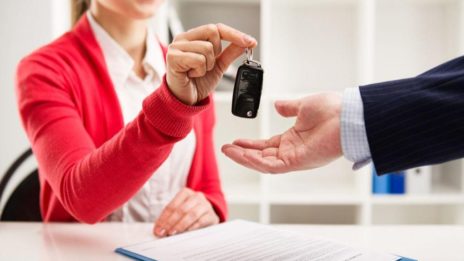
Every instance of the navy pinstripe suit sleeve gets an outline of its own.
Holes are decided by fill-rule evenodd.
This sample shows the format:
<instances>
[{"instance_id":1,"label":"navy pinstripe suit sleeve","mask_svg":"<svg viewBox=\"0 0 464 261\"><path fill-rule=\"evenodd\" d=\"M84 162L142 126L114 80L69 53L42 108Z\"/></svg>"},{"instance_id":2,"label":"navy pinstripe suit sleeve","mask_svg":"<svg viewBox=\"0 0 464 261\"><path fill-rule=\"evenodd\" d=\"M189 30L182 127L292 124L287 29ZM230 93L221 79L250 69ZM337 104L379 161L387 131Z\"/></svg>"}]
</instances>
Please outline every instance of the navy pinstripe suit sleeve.
<instances>
[{"instance_id":1,"label":"navy pinstripe suit sleeve","mask_svg":"<svg viewBox=\"0 0 464 261\"><path fill-rule=\"evenodd\" d=\"M360 87L361 96L363 101L366 132L373 162L378 174L407 169L413 167L439 163L464 157L464 55L441 65L413 78L385 82Z\"/></svg>"}]
</instances>

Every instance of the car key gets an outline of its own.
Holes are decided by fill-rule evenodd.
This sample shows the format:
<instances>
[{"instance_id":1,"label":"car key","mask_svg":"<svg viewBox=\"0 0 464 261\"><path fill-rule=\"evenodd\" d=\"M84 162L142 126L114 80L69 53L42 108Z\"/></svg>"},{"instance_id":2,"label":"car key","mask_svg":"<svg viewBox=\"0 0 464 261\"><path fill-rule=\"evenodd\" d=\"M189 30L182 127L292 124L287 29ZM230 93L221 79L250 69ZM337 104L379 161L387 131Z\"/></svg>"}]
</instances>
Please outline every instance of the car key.
<instances>
[{"instance_id":1,"label":"car key","mask_svg":"<svg viewBox=\"0 0 464 261\"><path fill-rule=\"evenodd\" d=\"M232 114L239 117L248 118L255 118L259 109L263 79L263 70L259 62L253 60L253 54L252 49L246 48L246 59L238 69L234 87L232 103Z\"/></svg>"}]
</instances>

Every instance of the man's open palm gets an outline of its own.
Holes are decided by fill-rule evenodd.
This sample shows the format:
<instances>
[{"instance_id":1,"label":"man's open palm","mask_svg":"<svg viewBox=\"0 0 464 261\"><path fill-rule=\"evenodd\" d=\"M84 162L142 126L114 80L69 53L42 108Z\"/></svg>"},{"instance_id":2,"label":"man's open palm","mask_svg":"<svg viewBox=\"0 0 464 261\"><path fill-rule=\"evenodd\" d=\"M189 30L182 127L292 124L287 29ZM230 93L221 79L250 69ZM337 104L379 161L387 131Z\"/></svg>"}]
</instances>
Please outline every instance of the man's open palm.
<instances>
[{"instance_id":1,"label":"man's open palm","mask_svg":"<svg viewBox=\"0 0 464 261\"><path fill-rule=\"evenodd\" d=\"M306 97L298 100L286 101L278 101L275 105L277 111L284 117L296 117L296 121L293 127L281 134L273 137L267 140L252 140L240 139L233 142L233 144L227 144L222 147L222 152L237 163L264 173L282 173L291 171L316 168L325 165L334 160L342 155L340 141L340 119L341 97L338 93L323 93Z\"/></svg>"}]
</instances>

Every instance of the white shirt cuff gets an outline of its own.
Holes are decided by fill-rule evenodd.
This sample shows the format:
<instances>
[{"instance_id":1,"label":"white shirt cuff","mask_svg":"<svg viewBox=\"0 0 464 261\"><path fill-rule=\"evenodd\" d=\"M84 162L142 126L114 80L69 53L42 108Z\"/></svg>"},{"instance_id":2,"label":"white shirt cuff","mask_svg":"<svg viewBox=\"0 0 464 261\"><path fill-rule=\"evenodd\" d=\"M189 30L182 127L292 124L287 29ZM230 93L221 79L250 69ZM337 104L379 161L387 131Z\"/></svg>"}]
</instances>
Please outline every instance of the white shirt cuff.
<instances>
[{"instance_id":1,"label":"white shirt cuff","mask_svg":"<svg viewBox=\"0 0 464 261\"><path fill-rule=\"evenodd\" d=\"M340 128L342 149L344 156L350 161L354 162L353 169L354 170L360 169L371 162L371 155L368 142L364 120L363 104L360 93L359 88L349 88L344 91L343 97Z\"/></svg>"}]
</instances>

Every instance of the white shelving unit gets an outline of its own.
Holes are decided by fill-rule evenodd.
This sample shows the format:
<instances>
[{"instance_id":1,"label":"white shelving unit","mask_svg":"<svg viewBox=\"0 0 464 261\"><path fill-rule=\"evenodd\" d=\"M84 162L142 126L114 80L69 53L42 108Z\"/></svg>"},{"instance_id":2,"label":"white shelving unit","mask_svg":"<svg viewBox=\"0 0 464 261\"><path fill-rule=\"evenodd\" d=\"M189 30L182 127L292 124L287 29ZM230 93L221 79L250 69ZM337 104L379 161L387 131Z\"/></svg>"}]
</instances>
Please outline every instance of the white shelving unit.
<instances>
[{"instance_id":1,"label":"white shelving unit","mask_svg":"<svg viewBox=\"0 0 464 261\"><path fill-rule=\"evenodd\" d=\"M367 167L359 171L351 171L351 162L341 159L323 168L284 175L263 175L235 164L220 153L220 146L240 137L255 138L267 138L292 126L292 120L279 117L273 109L275 99L294 98L320 91L342 91L346 88L374 82L414 76L447 60L464 53L464 0L220 0L176 0L175 4L185 28L190 28L203 24L220 22L228 24L255 36L260 41L254 56L262 62L265 72L263 95L258 119L252 120L236 118L230 112L233 83L222 82L215 96L217 113L216 144L223 185L229 205L231 218L243 218L264 223L368 224L464 224L464 172L463 161L459 160L433 167L433 182L432 193L425 195L375 196L371 194L371 168Z\"/></svg>"}]
</instances>

